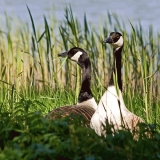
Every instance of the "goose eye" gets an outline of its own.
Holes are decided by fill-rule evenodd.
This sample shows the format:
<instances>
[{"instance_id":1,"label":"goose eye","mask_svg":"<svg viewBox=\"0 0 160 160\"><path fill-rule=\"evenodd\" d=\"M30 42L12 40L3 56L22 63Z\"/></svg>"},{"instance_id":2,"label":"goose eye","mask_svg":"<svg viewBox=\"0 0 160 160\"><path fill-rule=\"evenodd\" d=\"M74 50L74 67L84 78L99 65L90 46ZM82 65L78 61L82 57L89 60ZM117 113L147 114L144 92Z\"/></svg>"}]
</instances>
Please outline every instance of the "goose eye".
<instances>
[{"instance_id":1,"label":"goose eye","mask_svg":"<svg viewBox=\"0 0 160 160\"><path fill-rule=\"evenodd\" d=\"M119 40L119 36L118 36L114 38L114 42L118 41Z\"/></svg>"}]
</instances>

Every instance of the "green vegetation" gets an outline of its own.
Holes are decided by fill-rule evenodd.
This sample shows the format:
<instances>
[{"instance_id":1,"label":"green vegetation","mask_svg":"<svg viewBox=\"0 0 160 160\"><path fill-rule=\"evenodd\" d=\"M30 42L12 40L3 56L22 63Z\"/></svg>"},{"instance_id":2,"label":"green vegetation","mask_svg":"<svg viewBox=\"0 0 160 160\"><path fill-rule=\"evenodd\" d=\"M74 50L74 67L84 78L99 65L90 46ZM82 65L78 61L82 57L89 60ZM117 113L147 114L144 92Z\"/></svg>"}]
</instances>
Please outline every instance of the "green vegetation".
<instances>
[{"instance_id":1,"label":"green vegetation","mask_svg":"<svg viewBox=\"0 0 160 160\"><path fill-rule=\"evenodd\" d=\"M72 9L69 7L65 9L65 19L61 22L57 22L53 16L46 18L44 15L44 24L39 28L34 25L34 18L28 7L28 11L31 21L31 29L27 23L20 23L20 27L12 28L13 21L6 15L6 31L0 30L0 113L0 159L10 160L11 159L60 159L65 158L77 160L82 159L90 160L113 159L160 159L160 136L159 132L160 116L160 83L159 79L160 75L160 59L159 55L160 51L160 33L155 34L151 25L148 31L143 31L142 25L134 26L131 22L131 33L126 31L124 23L114 14L110 16L109 12L104 23L100 23L97 28L92 24L88 23L86 16L84 14L84 25L80 24L77 18L73 16ZM92 90L97 101L97 103L105 90L110 74L113 55L112 54L112 49L109 45L105 45L101 42L108 36L110 32L115 30L120 31L124 36L125 42L123 52L123 93L126 106L133 112L142 118L151 125L151 129L153 133L152 139L146 138L144 132L144 126L141 126L141 133L138 141L134 141L133 137L129 131L120 131L113 136L110 126L107 127L108 135L106 138L97 136L91 129L80 126L79 119L69 123L68 119L61 119L53 122L45 119L44 115L54 108L68 104L76 103L81 80L79 67L69 61L63 61L57 57L58 53L69 49L74 46L79 46L87 51L91 60L93 69L92 78Z\"/></svg>"}]
</instances>

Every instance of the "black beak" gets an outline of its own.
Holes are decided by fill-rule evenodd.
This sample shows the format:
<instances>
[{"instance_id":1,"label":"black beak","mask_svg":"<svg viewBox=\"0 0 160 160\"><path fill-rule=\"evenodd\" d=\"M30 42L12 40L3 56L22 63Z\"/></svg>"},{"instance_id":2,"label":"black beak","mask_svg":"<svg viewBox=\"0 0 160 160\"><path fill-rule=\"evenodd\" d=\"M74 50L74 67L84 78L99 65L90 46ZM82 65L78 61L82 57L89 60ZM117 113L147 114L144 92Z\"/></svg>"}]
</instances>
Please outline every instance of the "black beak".
<instances>
[{"instance_id":1,"label":"black beak","mask_svg":"<svg viewBox=\"0 0 160 160\"><path fill-rule=\"evenodd\" d=\"M60 53L59 52L58 57L67 57L68 52L62 52L64 53Z\"/></svg>"},{"instance_id":2,"label":"black beak","mask_svg":"<svg viewBox=\"0 0 160 160\"><path fill-rule=\"evenodd\" d=\"M102 42L106 43L113 43L113 41L111 37L108 38Z\"/></svg>"}]
</instances>

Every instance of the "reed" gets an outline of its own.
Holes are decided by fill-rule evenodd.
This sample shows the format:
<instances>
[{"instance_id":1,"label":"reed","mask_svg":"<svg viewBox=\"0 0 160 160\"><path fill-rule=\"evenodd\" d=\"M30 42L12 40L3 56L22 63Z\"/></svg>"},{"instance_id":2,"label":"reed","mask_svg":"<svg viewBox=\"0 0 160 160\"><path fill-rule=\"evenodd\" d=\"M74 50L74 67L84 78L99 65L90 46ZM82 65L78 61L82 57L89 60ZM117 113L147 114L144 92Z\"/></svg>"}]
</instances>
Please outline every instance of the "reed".
<instances>
[{"instance_id":1,"label":"reed","mask_svg":"<svg viewBox=\"0 0 160 160\"><path fill-rule=\"evenodd\" d=\"M81 80L79 68L74 63L66 61L63 61L57 57L57 54L69 49L74 46L79 46L86 50L89 54L92 64L93 69L92 78L92 86L93 94L98 102L107 86L111 72L111 66L113 58L112 49L101 42L108 36L111 31L119 31L124 35L123 66L123 93L126 105L129 109L137 114L150 123L160 123L160 119L155 118L160 116L160 110L158 106L160 105L160 81L158 80L160 76L160 63L159 59L160 47L160 34L154 31L153 27L150 25L146 32L140 24L136 26L130 22L131 26L131 31L126 30L124 22L119 20L118 15L108 13L105 22L101 23L96 27L87 21L87 17L84 13L84 23L80 24L78 20L74 15L70 6L65 9L65 13L64 20L57 22L54 17L48 17L44 16L44 24L39 29L34 22L34 16L27 5L28 13L31 20L31 27L26 23L18 22L22 25L13 29L11 23L15 22L10 20L6 14L6 30L0 30L0 64L0 91L1 103L13 108L18 103L25 97L35 100L37 96L45 92L47 97L54 97L53 93L58 91L65 92L70 89L76 92L74 99L70 98L72 94L66 95L68 99L71 99L70 103L76 102L79 91ZM47 105L49 111L51 107ZM54 107L60 104L56 101L58 104L54 106ZM48 112L46 108L44 112Z\"/></svg>"}]
</instances>

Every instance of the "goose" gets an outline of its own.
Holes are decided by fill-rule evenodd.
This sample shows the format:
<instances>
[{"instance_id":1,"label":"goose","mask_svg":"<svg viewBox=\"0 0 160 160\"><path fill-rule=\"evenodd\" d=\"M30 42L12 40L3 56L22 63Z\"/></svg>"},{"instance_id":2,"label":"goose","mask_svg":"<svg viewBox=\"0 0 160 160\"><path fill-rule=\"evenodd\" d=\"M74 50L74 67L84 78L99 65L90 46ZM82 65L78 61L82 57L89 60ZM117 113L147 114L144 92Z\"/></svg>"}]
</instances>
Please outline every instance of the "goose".
<instances>
[{"instance_id":1,"label":"goose","mask_svg":"<svg viewBox=\"0 0 160 160\"><path fill-rule=\"evenodd\" d=\"M90 87L91 79L91 63L88 55L82 48L74 47L69 50L69 51L62 53L58 54L59 57L67 57L68 60L74 61L79 65L82 70L82 82L80 92L78 98L78 103L74 105L64 106L62 106L51 111L46 117L50 119L55 119L59 117L59 116L62 117L70 116L71 114L83 116L86 121L87 126L88 125L90 124L90 120L95 111L97 107L97 104L94 98Z\"/></svg>"},{"instance_id":2,"label":"goose","mask_svg":"<svg viewBox=\"0 0 160 160\"><path fill-rule=\"evenodd\" d=\"M121 64L122 51L124 42L122 34L118 32L111 32L109 36L104 42L104 43L108 43L113 46L114 61L113 64L112 72L108 87L107 89L101 98L97 108L91 119L90 127L95 130L95 131L99 136L104 135L102 136L106 136L106 133L104 127L106 126L106 122L113 126L114 130L115 131L119 130L123 128L129 129L131 132L135 130L138 123L144 123L144 121L139 117L128 110L125 105L122 95L122 83L121 74L122 62ZM114 78L116 74L117 76L117 83L115 83ZM118 88L117 90L116 84L118 84Z\"/></svg>"}]
</instances>

